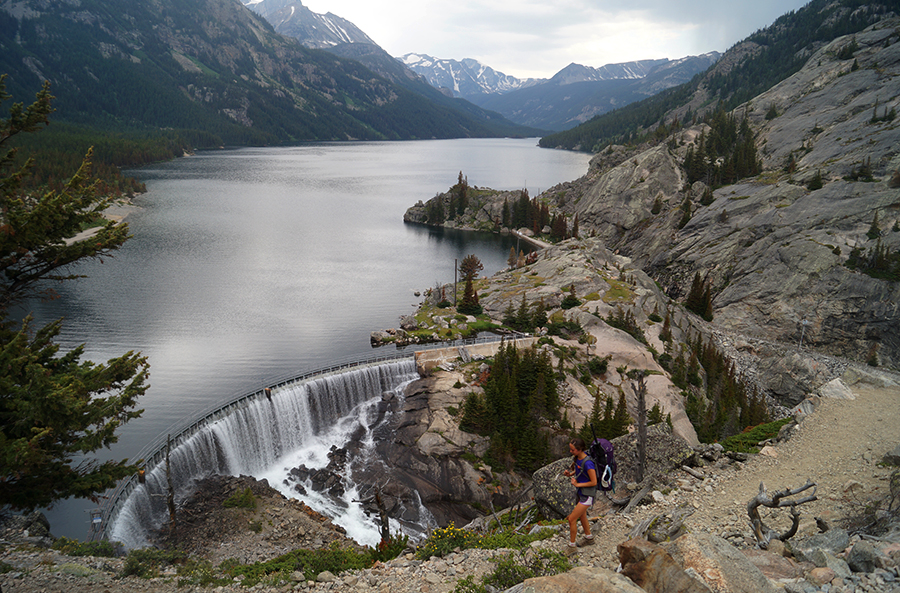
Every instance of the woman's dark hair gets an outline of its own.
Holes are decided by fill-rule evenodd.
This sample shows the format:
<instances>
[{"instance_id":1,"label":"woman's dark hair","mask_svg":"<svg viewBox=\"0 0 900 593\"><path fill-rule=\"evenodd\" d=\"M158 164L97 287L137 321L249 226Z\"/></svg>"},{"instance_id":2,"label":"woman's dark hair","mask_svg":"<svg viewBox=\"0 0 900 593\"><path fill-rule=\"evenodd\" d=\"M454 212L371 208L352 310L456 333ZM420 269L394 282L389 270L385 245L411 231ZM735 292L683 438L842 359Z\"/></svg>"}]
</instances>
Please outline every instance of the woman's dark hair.
<instances>
[{"instance_id":1,"label":"woman's dark hair","mask_svg":"<svg viewBox=\"0 0 900 593\"><path fill-rule=\"evenodd\" d=\"M570 442L577 450L582 451L586 451L587 446L584 440L580 437L574 437Z\"/></svg>"}]
</instances>

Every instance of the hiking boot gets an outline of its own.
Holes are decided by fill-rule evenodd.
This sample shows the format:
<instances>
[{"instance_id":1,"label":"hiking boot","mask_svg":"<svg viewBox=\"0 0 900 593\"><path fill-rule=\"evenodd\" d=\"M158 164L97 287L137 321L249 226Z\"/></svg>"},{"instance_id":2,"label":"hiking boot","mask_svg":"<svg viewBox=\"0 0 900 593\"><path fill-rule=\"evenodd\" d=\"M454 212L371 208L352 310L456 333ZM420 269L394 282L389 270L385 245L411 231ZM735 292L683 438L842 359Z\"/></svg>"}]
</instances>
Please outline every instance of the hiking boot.
<instances>
[{"instance_id":1,"label":"hiking boot","mask_svg":"<svg viewBox=\"0 0 900 593\"><path fill-rule=\"evenodd\" d=\"M577 552L577 546L567 544L563 546L563 550L562 553L566 556L571 556L576 554Z\"/></svg>"},{"instance_id":2,"label":"hiking boot","mask_svg":"<svg viewBox=\"0 0 900 593\"><path fill-rule=\"evenodd\" d=\"M577 544L577 547L583 547L593 545L595 542L596 537L588 538L584 537L586 538L582 538Z\"/></svg>"}]
</instances>

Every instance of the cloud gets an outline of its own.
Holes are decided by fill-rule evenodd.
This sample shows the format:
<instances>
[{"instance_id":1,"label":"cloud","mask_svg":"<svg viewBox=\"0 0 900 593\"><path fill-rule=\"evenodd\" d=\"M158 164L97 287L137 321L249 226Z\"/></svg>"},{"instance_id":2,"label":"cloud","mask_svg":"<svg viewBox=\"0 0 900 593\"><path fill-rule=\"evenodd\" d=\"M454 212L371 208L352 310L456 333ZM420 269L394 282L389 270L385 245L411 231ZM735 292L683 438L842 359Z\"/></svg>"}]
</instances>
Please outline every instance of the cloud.
<instances>
[{"instance_id":1,"label":"cloud","mask_svg":"<svg viewBox=\"0 0 900 593\"><path fill-rule=\"evenodd\" d=\"M474 58L495 69L519 77L548 77L572 62L597 67L610 63L663 57L674 58L727 49L756 30L770 24L780 15L806 3L802 0L631 0L625 3L606 0L566 0L550 3L545 0L523 0L515 2L487 2L483 0L385 0L379 3L359 0L308 0L305 4L315 12L331 12L352 21L390 53L397 56L413 52L444 58Z\"/></svg>"}]
</instances>

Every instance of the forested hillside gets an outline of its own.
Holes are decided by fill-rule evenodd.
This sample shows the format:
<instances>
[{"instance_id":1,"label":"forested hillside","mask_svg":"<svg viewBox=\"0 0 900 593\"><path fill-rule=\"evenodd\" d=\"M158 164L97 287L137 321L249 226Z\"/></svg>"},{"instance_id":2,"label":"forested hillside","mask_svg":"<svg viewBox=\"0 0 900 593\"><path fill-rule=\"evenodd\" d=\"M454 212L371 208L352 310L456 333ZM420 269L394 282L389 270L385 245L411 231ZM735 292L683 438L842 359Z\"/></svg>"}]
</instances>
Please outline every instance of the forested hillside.
<instances>
[{"instance_id":1,"label":"forested hillside","mask_svg":"<svg viewBox=\"0 0 900 593\"><path fill-rule=\"evenodd\" d=\"M0 6L0 73L7 73L6 86L14 101L29 102L45 80L50 80L56 111L51 118L54 123L67 124L66 137L84 137L73 150L82 154L93 140L109 135L124 138L142 148L124 150L127 155L161 143L190 147L275 144L310 140L399 139L515 135L529 132L496 114L437 103L372 73L360 63L317 50L310 50L276 33L265 20L232 0L167 0L122 4L108 0L87 0L77 3L52 3L24 0ZM138 156L123 164L141 162L145 157ZM42 144L49 137L41 133Z\"/></svg>"},{"instance_id":2,"label":"forested hillside","mask_svg":"<svg viewBox=\"0 0 900 593\"><path fill-rule=\"evenodd\" d=\"M802 8L783 15L770 26L758 31L730 49L718 63L689 82L649 98L595 118L578 127L544 137L540 142L540 146L597 152L611 144L635 143L649 139L659 124L679 119L682 124L688 125L721 102L725 110L730 110L765 91L798 71L818 48L837 37L860 31L888 14L900 12L900 1L868 2L864 0L814 0Z\"/></svg>"}]
</instances>

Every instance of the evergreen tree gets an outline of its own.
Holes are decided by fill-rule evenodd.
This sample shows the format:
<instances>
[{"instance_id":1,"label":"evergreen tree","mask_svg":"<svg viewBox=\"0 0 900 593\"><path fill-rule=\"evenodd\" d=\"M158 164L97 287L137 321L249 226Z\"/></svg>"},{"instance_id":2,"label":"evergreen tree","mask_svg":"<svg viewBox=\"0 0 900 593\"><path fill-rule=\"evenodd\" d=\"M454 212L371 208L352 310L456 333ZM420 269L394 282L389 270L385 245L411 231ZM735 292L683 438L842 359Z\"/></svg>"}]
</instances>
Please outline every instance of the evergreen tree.
<instances>
[{"instance_id":1,"label":"evergreen tree","mask_svg":"<svg viewBox=\"0 0 900 593\"><path fill-rule=\"evenodd\" d=\"M483 311L478 298L477 292L474 287L474 283L472 278L466 278L463 297L457 309L461 313L468 315L480 315Z\"/></svg>"},{"instance_id":2,"label":"evergreen tree","mask_svg":"<svg viewBox=\"0 0 900 593\"><path fill-rule=\"evenodd\" d=\"M567 221L565 215L561 214L558 214L553 217L551 224L551 240L560 241L565 239L567 234Z\"/></svg>"},{"instance_id":3,"label":"evergreen tree","mask_svg":"<svg viewBox=\"0 0 900 593\"><path fill-rule=\"evenodd\" d=\"M662 409L658 401L651 409L648 413L647 418L647 426L660 423L665 420Z\"/></svg>"},{"instance_id":4,"label":"evergreen tree","mask_svg":"<svg viewBox=\"0 0 900 593\"><path fill-rule=\"evenodd\" d=\"M664 319L663 326L660 332L659 336L660 340L667 343L672 340L671 327L671 316L668 310Z\"/></svg>"},{"instance_id":5,"label":"evergreen tree","mask_svg":"<svg viewBox=\"0 0 900 593\"><path fill-rule=\"evenodd\" d=\"M458 197L457 204L457 215L462 216L468 206L468 184L467 177L464 177L462 171L460 171L456 188Z\"/></svg>"},{"instance_id":6,"label":"evergreen tree","mask_svg":"<svg viewBox=\"0 0 900 593\"><path fill-rule=\"evenodd\" d=\"M146 391L147 360L131 351L102 365L82 360L84 345L64 353L54 341L61 329L61 319L35 330L30 315L22 319L10 309L36 293L44 280L60 280L77 277L63 272L69 265L113 253L128 237L127 224L105 221L90 239L67 243L85 227L102 220L101 214L112 202L112 198L98 196L98 183L92 178L90 150L73 178L58 190L22 190L35 163L31 158L22 167L15 167L17 151L14 147L0 157L0 257L0 507L27 511L71 496L93 498L138 468L123 461L98 462L89 455L116 442L118 426L142 414L136 407L137 398ZM0 120L0 148L7 148L19 134L39 132L47 123L52 110L49 83L45 83L32 105L13 104L8 119ZM0 103L10 98L5 86L5 76L0 76Z\"/></svg>"},{"instance_id":7,"label":"evergreen tree","mask_svg":"<svg viewBox=\"0 0 900 593\"><path fill-rule=\"evenodd\" d=\"M463 279L473 279L477 278L479 272L483 270L483 265L479 258L473 254L469 254L459 263L459 271Z\"/></svg>"},{"instance_id":8,"label":"evergreen tree","mask_svg":"<svg viewBox=\"0 0 900 593\"><path fill-rule=\"evenodd\" d=\"M711 289L705 280L702 279L698 271L693 280L692 285L684 304L685 308L694 313L700 316L708 321L712 321Z\"/></svg>"},{"instance_id":9,"label":"evergreen tree","mask_svg":"<svg viewBox=\"0 0 900 593\"><path fill-rule=\"evenodd\" d=\"M881 230L879 224L878 211L876 211L869 229L866 234L869 239L875 239L881 236Z\"/></svg>"},{"instance_id":10,"label":"evergreen tree","mask_svg":"<svg viewBox=\"0 0 900 593\"><path fill-rule=\"evenodd\" d=\"M624 393L620 393L613 417L609 427L609 436L605 438L611 439L628 433L627 427L632 423L632 419L628 413Z\"/></svg>"},{"instance_id":11,"label":"evergreen tree","mask_svg":"<svg viewBox=\"0 0 900 593\"><path fill-rule=\"evenodd\" d=\"M602 392L599 391L595 394L591 412L585 419L580 430L576 434L587 443L592 443L595 432L598 437L607 435L603 430L605 421L603 406Z\"/></svg>"}]
</instances>

